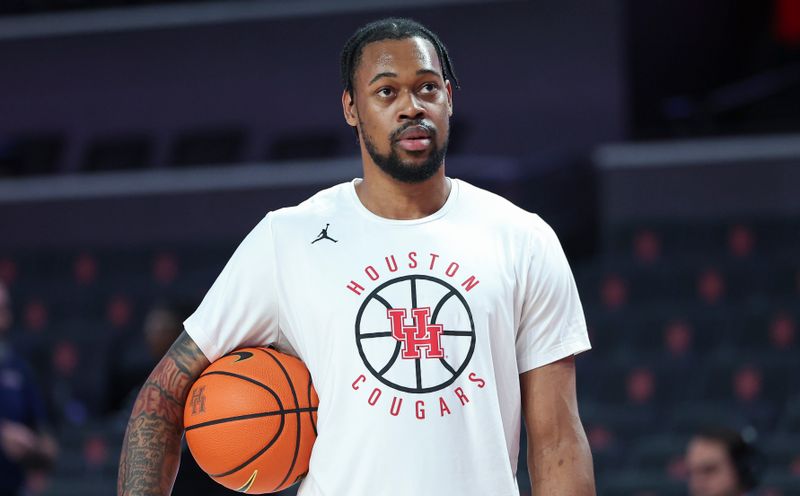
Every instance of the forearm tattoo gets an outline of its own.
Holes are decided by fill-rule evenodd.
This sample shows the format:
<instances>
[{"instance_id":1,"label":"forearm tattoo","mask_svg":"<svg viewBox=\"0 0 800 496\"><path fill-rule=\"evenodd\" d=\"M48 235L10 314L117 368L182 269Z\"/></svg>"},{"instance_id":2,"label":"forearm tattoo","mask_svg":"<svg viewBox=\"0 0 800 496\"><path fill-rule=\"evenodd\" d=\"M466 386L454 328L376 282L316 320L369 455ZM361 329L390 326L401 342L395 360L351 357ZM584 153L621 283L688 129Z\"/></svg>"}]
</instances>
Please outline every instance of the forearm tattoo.
<instances>
[{"instance_id":1,"label":"forearm tattoo","mask_svg":"<svg viewBox=\"0 0 800 496\"><path fill-rule=\"evenodd\" d=\"M183 430L183 406L190 387L195 379L209 363L200 350L184 331L178 338L150 375L139 393L127 426L120 459L117 489L118 496L163 496L169 494L177 472L180 455L180 443Z\"/></svg>"}]
</instances>

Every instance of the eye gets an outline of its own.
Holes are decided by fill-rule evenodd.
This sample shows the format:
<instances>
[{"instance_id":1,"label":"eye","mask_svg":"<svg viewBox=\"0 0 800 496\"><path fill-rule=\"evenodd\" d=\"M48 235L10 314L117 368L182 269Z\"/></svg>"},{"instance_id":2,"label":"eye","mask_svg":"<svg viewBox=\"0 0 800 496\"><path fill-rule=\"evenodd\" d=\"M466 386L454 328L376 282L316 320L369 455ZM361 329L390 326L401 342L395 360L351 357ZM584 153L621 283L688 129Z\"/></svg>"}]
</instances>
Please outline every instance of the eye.
<instances>
[{"instance_id":1,"label":"eye","mask_svg":"<svg viewBox=\"0 0 800 496\"><path fill-rule=\"evenodd\" d=\"M421 90L424 93L430 93L434 92L438 89L438 85L435 83L431 82L427 82L422 85Z\"/></svg>"},{"instance_id":2,"label":"eye","mask_svg":"<svg viewBox=\"0 0 800 496\"><path fill-rule=\"evenodd\" d=\"M380 88L377 92L378 95L384 97L388 97L392 96L394 92L392 88L386 87L382 87L384 88Z\"/></svg>"}]
</instances>

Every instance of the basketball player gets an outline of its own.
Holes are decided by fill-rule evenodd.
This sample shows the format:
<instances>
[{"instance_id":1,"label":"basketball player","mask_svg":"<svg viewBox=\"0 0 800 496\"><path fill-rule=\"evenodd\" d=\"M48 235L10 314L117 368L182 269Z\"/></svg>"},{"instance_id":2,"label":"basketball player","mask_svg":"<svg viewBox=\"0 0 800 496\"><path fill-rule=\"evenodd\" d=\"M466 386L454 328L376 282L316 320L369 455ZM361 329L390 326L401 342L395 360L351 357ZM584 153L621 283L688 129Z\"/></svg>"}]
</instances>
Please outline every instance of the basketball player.
<instances>
[{"instance_id":1,"label":"basketball player","mask_svg":"<svg viewBox=\"0 0 800 496\"><path fill-rule=\"evenodd\" d=\"M153 372L139 396L127 430L120 466L118 490L119 495L168 494L177 469L184 402L191 383L211 361L243 345L271 345L300 357L310 369L319 398L318 433L308 472L299 489L300 496L519 495L515 476L522 416L527 424L530 471L535 495L589 496L595 493L591 456L576 406L574 355L590 348L582 308L570 268L555 233L542 219L463 181L446 177L444 165L456 78L448 53L436 34L408 19L385 19L361 27L345 45L342 55L344 120L356 131L363 164L363 177L322 191L296 207L270 212L243 241L194 314L183 323L185 330Z\"/></svg>"},{"instance_id":2,"label":"basketball player","mask_svg":"<svg viewBox=\"0 0 800 496\"><path fill-rule=\"evenodd\" d=\"M709 428L696 433L690 441L687 448L686 461L688 472L689 490L690 496L744 496L757 486L758 476L755 462L756 455L755 448L744 440L738 432L725 428Z\"/></svg>"}]
</instances>

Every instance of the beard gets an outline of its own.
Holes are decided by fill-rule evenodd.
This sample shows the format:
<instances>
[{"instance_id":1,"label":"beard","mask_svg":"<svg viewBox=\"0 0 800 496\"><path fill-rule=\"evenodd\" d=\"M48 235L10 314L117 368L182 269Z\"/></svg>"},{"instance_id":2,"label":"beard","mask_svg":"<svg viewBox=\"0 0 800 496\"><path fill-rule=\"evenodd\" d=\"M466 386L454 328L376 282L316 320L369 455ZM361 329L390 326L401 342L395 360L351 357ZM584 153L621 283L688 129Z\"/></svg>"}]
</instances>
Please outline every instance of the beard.
<instances>
[{"instance_id":1,"label":"beard","mask_svg":"<svg viewBox=\"0 0 800 496\"><path fill-rule=\"evenodd\" d=\"M371 158L380 169L394 179L406 183L417 183L425 181L434 175L442 166L447 150L449 136L446 136L443 144L440 148L436 143L437 131L430 126L421 123L417 121L412 121L393 132L389 138L391 152L387 155L380 154L368 134L364 132L363 125L359 125L359 136L364 142L365 147ZM422 163L416 165L402 160L399 155L396 146L396 138L402 131L412 126L423 126L429 130L432 145L427 157ZM421 152L407 152L413 155Z\"/></svg>"}]
</instances>

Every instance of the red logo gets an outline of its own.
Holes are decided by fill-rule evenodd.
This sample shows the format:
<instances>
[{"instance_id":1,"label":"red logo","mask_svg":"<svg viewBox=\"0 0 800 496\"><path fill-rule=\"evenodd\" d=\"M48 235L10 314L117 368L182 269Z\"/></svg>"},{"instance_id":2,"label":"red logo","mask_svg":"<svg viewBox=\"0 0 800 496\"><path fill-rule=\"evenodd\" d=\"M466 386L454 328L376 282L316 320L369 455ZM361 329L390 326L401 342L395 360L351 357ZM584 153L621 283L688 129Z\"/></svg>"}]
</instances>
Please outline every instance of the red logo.
<instances>
[{"instance_id":1,"label":"red logo","mask_svg":"<svg viewBox=\"0 0 800 496\"><path fill-rule=\"evenodd\" d=\"M391 321L392 337L396 340L403 343L402 359L421 359L420 350L425 349L425 358L432 358L441 359L445 357L441 344L441 335L443 331L443 324L429 324L430 314L430 307L423 308L413 308L411 312L413 320L413 326L406 326L405 321L407 314L407 310L403 308L393 308L387 309L387 318Z\"/></svg>"},{"instance_id":2,"label":"red logo","mask_svg":"<svg viewBox=\"0 0 800 496\"><path fill-rule=\"evenodd\" d=\"M198 413L205 413L205 402L206 398L204 394L204 390L205 386L203 386L192 392L192 396L190 402L192 409L191 415L194 415Z\"/></svg>"}]
</instances>

